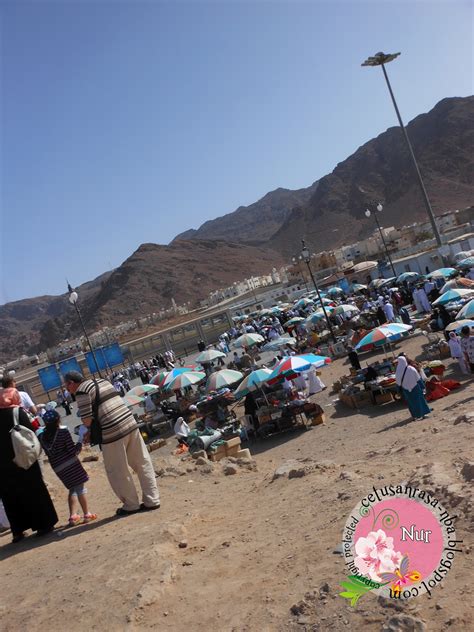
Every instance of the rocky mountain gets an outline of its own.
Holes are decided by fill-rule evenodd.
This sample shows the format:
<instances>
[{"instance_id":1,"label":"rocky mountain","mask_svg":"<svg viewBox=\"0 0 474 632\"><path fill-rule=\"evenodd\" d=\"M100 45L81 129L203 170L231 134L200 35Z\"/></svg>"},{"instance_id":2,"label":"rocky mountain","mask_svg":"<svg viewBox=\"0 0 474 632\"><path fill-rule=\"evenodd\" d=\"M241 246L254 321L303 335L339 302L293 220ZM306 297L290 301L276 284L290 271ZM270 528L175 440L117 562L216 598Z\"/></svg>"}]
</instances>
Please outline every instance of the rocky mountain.
<instances>
[{"instance_id":1,"label":"rocky mountain","mask_svg":"<svg viewBox=\"0 0 474 632\"><path fill-rule=\"evenodd\" d=\"M379 200L385 208L380 218L381 224L399 226L419 220L426 221L427 215L416 175L400 127L393 127L362 146L350 157L336 166L332 173L320 179L317 188L306 205L293 209L277 232L269 241L269 245L280 252L291 253L304 236L315 251L347 243L353 243L373 230L373 219L366 219L363 211L368 207L373 209ZM417 117L406 126L424 181L435 214L472 205L474 194L474 97L461 98L448 98L441 101L428 113Z\"/></svg>"},{"instance_id":2,"label":"rocky mountain","mask_svg":"<svg viewBox=\"0 0 474 632\"><path fill-rule=\"evenodd\" d=\"M195 304L213 290L252 275L267 272L299 250L302 236L314 251L324 250L346 243L351 243L373 231L373 220L364 217L366 206L373 208L379 200L384 204L381 224L398 226L418 220L426 220L426 213L412 164L399 127L393 127L365 144L328 174L307 188L294 191L279 188L253 204L203 224L200 228L182 233L169 245L143 244L119 268L79 287L84 318L90 327L116 323L170 306L172 297L179 304L189 301ZM442 99L430 112L416 117L407 127L435 213L471 206L473 202L474 168L474 97ZM47 296L10 303L0 307L0 362L52 345L67 334L77 334L77 325L64 295L57 297Z\"/></svg>"},{"instance_id":3,"label":"rocky mountain","mask_svg":"<svg viewBox=\"0 0 474 632\"><path fill-rule=\"evenodd\" d=\"M181 232L180 239L192 239L204 235L208 238L226 238L230 235L246 243L258 242L288 256L300 249L300 239L304 237L315 251L355 242L373 231L373 220L365 218L364 211L368 206L373 208L380 200L384 206L381 224L398 226L418 220L426 221L426 213L415 172L399 126L390 129L365 144L328 174L306 189L295 191L280 189L270 193L254 204L205 223L199 229ZM406 127L435 213L471 206L473 201L474 167L474 97L443 98L430 112L417 117Z\"/></svg>"},{"instance_id":4,"label":"rocky mountain","mask_svg":"<svg viewBox=\"0 0 474 632\"><path fill-rule=\"evenodd\" d=\"M178 235L174 240L187 239L220 239L241 242L258 245L271 239L285 221L293 208L306 205L317 189L318 181L308 187L297 190L292 190L280 188L268 193L258 201L248 206L241 206L233 212L206 222L197 229L188 230Z\"/></svg>"},{"instance_id":5,"label":"rocky mountain","mask_svg":"<svg viewBox=\"0 0 474 632\"><path fill-rule=\"evenodd\" d=\"M282 264L281 256L269 249L263 250L247 245L215 240L178 240L167 246L149 243L143 244L122 264L115 270L77 288L80 298L82 314L88 330L93 331L103 325L113 325L170 307L172 298L179 304L190 302L192 308L211 291L226 286L250 276L268 273L274 265ZM0 306L0 362L8 361L24 353L32 353L55 345L66 337L71 337L81 333L76 317L65 294L57 297L50 296L28 299Z\"/></svg>"}]
</instances>

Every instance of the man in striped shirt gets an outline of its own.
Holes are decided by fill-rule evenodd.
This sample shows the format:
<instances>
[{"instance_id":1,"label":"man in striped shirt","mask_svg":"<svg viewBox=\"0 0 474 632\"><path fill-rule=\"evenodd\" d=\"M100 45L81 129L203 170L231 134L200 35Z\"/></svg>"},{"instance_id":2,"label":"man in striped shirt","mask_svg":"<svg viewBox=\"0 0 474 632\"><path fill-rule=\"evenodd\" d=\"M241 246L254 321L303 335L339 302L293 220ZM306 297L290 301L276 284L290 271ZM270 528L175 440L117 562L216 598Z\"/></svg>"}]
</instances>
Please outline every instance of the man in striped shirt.
<instances>
[{"instance_id":1,"label":"man in striped shirt","mask_svg":"<svg viewBox=\"0 0 474 632\"><path fill-rule=\"evenodd\" d=\"M120 517L138 512L160 508L160 500L153 465L134 417L110 382L102 379L94 380L85 378L78 371L69 371L64 377L65 385L69 392L75 395L78 406L78 412L84 426L91 427L94 401L98 406L98 421L102 431L102 441L101 445L106 472L111 487L123 504L116 512ZM130 467L136 472L142 491L142 503L140 503L136 488L130 471Z\"/></svg>"}]
</instances>

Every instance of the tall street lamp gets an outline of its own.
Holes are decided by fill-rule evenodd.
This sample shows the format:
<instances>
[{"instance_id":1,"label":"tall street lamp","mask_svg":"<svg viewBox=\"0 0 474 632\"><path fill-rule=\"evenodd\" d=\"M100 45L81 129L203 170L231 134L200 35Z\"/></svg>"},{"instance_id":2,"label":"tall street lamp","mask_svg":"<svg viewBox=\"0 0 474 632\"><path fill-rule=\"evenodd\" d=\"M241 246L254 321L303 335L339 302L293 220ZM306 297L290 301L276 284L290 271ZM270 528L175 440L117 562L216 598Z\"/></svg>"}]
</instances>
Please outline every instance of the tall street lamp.
<instances>
[{"instance_id":1,"label":"tall street lamp","mask_svg":"<svg viewBox=\"0 0 474 632\"><path fill-rule=\"evenodd\" d=\"M377 213L373 213L378 228L383 245L392 270L393 276L397 276L392 260L389 253L387 245L384 238L383 232L377 217ZM383 212L383 207L381 203L378 203L376 208L378 212ZM372 214L370 210L366 208L365 214L368 219Z\"/></svg>"},{"instance_id":2,"label":"tall street lamp","mask_svg":"<svg viewBox=\"0 0 474 632\"><path fill-rule=\"evenodd\" d=\"M292 262L294 266L297 265L298 267L299 272L302 278L306 288L306 291L308 291L308 287L305 275L301 267L301 262L302 258L300 255L298 258L294 256L293 258L292 256Z\"/></svg>"},{"instance_id":3,"label":"tall street lamp","mask_svg":"<svg viewBox=\"0 0 474 632\"><path fill-rule=\"evenodd\" d=\"M380 52L374 56L370 57L361 64L363 66L381 66L388 89L394 106L399 123L401 128L411 157L414 165L418 180L422 193L426 209L430 220L437 244L441 247L442 243L431 205L411 144L400 114L391 86L385 67L385 65L398 57L401 53L387 54Z\"/></svg>"},{"instance_id":4,"label":"tall street lamp","mask_svg":"<svg viewBox=\"0 0 474 632\"><path fill-rule=\"evenodd\" d=\"M82 315L78 306L78 293L73 289L68 282L68 287L69 295L68 300L74 307L76 311L82 327L83 331L85 337L92 355L98 373L100 378L102 377L97 360L94 350L92 346L85 327L83 320Z\"/></svg>"},{"instance_id":5,"label":"tall street lamp","mask_svg":"<svg viewBox=\"0 0 474 632\"><path fill-rule=\"evenodd\" d=\"M306 245L304 240L302 238L302 247L301 256L303 260L306 264L318 296L319 301L322 307L323 313L332 338L335 344L337 342L336 338L323 301L318 287L315 280L312 270L310 266L310 260L311 256L309 250Z\"/></svg>"}]
</instances>

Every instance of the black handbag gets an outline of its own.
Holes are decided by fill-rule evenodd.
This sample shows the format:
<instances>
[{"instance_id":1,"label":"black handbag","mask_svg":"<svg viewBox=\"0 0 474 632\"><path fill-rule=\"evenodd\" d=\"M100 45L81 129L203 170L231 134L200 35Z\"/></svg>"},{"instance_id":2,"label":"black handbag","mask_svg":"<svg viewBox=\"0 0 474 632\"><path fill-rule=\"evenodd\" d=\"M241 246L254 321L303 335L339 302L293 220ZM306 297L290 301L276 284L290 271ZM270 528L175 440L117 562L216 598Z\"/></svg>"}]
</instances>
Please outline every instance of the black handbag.
<instances>
[{"instance_id":1,"label":"black handbag","mask_svg":"<svg viewBox=\"0 0 474 632\"><path fill-rule=\"evenodd\" d=\"M90 445L97 445L101 446L102 442L102 429L98 418L99 400L99 386L96 380L94 380L95 388L95 397L92 403L92 420L89 431L90 433Z\"/></svg>"}]
</instances>

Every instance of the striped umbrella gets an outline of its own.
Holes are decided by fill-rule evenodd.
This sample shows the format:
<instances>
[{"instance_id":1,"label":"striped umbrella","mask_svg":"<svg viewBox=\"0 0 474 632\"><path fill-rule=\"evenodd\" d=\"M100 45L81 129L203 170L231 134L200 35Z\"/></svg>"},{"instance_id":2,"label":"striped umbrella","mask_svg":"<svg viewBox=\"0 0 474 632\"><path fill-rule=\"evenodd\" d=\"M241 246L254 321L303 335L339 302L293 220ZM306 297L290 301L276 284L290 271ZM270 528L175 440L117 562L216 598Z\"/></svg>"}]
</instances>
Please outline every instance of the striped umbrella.
<instances>
[{"instance_id":1,"label":"striped umbrella","mask_svg":"<svg viewBox=\"0 0 474 632\"><path fill-rule=\"evenodd\" d=\"M467 319L474 318L474 299L472 300L471 300L463 306L456 316L456 320Z\"/></svg>"},{"instance_id":2,"label":"striped umbrella","mask_svg":"<svg viewBox=\"0 0 474 632\"><path fill-rule=\"evenodd\" d=\"M265 341L261 335L253 333L248 333L242 335L235 340L235 347L250 347Z\"/></svg>"},{"instance_id":3,"label":"striped umbrella","mask_svg":"<svg viewBox=\"0 0 474 632\"><path fill-rule=\"evenodd\" d=\"M357 306L349 304L341 304L335 308L335 314L338 315L347 315L352 313L354 314L359 313L359 310Z\"/></svg>"},{"instance_id":4,"label":"striped umbrella","mask_svg":"<svg viewBox=\"0 0 474 632\"><path fill-rule=\"evenodd\" d=\"M303 356L292 356L284 358L276 365L268 379L268 382L271 383L281 378L286 377L293 378L294 374L308 370L313 366L323 366L329 359L323 356L317 356L313 354L307 354Z\"/></svg>"},{"instance_id":5,"label":"striped umbrella","mask_svg":"<svg viewBox=\"0 0 474 632\"><path fill-rule=\"evenodd\" d=\"M170 372L166 370L162 370L150 379L150 384L155 385L161 387L163 386L164 381L169 374Z\"/></svg>"},{"instance_id":6,"label":"striped umbrella","mask_svg":"<svg viewBox=\"0 0 474 632\"><path fill-rule=\"evenodd\" d=\"M226 357L226 354L216 349L211 348L204 351L199 354L195 358L197 362L209 363L218 358Z\"/></svg>"},{"instance_id":7,"label":"striped umbrella","mask_svg":"<svg viewBox=\"0 0 474 632\"><path fill-rule=\"evenodd\" d=\"M330 288L327 291L327 295L331 297L336 297L340 296L345 293L344 292L341 288L335 286Z\"/></svg>"},{"instance_id":8,"label":"striped umbrella","mask_svg":"<svg viewBox=\"0 0 474 632\"><path fill-rule=\"evenodd\" d=\"M292 317L291 319L284 323L284 326L292 326L304 321L305 319L301 317L297 316L296 317Z\"/></svg>"},{"instance_id":9,"label":"striped umbrella","mask_svg":"<svg viewBox=\"0 0 474 632\"><path fill-rule=\"evenodd\" d=\"M142 384L144 385L139 385L133 388L127 393L127 397L131 395L133 396L142 397L147 394L157 393L160 389L157 385L147 384Z\"/></svg>"},{"instance_id":10,"label":"striped umbrella","mask_svg":"<svg viewBox=\"0 0 474 632\"><path fill-rule=\"evenodd\" d=\"M445 332L449 332L454 331L458 334L462 328L462 327L467 326L471 328L472 330L474 327L474 320L470 319L461 319L463 320L458 320L451 323L445 328Z\"/></svg>"},{"instance_id":11,"label":"striped umbrella","mask_svg":"<svg viewBox=\"0 0 474 632\"><path fill-rule=\"evenodd\" d=\"M399 339L409 331L412 329L412 326L398 323L390 323L375 328L363 337L356 345L355 350L364 351L372 349L373 347L382 346L388 343L388 344Z\"/></svg>"},{"instance_id":12,"label":"striped umbrella","mask_svg":"<svg viewBox=\"0 0 474 632\"><path fill-rule=\"evenodd\" d=\"M457 273L456 269L451 267L445 267L447 268L442 268L438 269L427 275L426 274L427 278L449 278L453 275Z\"/></svg>"},{"instance_id":13,"label":"striped umbrella","mask_svg":"<svg viewBox=\"0 0 474 632\"><path fill-rule=\"evenodd\" d=\"M435 306L438 305L445 305L450 302L461 301L474 296L474 290L470 289L450 289L444 293L431 304Z\"/></svg>"},{"instance_id":14,"label":"striped umbrella","mask_svg":"<svg viewBox=\"0 0 474 632\"><path fill-rule=\"evenodd\" d=\"M303 297L296 302L295 305L296 308L304 308L314 304L314 301L310 298Z\"/></svg>"},{"instance_id":15,"label":"striped umbrella","mask_svg":"<svg viewBox=\"0 0 474 632\"><path fill-rule=\"evenodd\" d=\"M300 358L309 362L315 368L320 368L330 363L331 363L331 358L326 356L322 356L309 353L311 354L302 354L298 356Z\"/></svg>"},{"instance_id":16,"label":"striped umbrella","mask_svg":"<svg viewBox=\"0 0 474 632\"><path fill-rule=\"evenodd\" d=\"M296 339L288 336L289 337L280 337L268 342L262 347L262 351L273 351L278 350L281 346L289 345L293 346L297 343Z\"/></svg>"},{"instance_id":17,"label":"striped umbrella","mask_svg":"<svg viewBox=\"0 0 474 632\"><path fill-rule=\"evenodd\" d=\"M226 369L222 369L211 374L208 380L206 387L207 391L215 391L228 386L232 385L241 380L244 376L244 374L238 371Z\"/></svg>"},{"instance_id":18,"label":"striped umbrella","mask_svg":"<svg viewBox=\"0 0 474 632\"><path fill-rule=\"evenodd\" d=\"M135 406L143 402L144 398L133 395L128 394L124 397L123 397L122 401L126 406L131 407Z\"/></svg>"},{"instance_id":19,"label":"striped umbrella","mask_svg":"<svg viewBox=\"0 0 474 632\"><path fill-rule=\"evenodd\" d=\"M263 368L251 372L241 383L238 387L234 392L234 396L239 399L245 396L250 392L254 391L261 387L269 378L272 373L270 369Z\"/></svg>"},{"instance_id":20,"label":"striped umbrella","mask_svg":"<svg viewBox=\"0 0 474 632\"><path fill-rule=\"evenodd\" d=\"M320 321L325 319L325 316L323 311L321 307L307 317L306 322L309 323L316 323ZM329 315L333 312L335 308L333 307L327 306L326 308L325 306L326 313Z\"/></svg>"},{"instance_id":21,"label":"striped umbrella","mask_svg":"<svg viewBox=\"0 0 474 632\"><path fill-rule=\"evenodd\" d=\"M165 384L165 390L175 390L194 385L198 383L203 380L207 375L203 372L195 372L187 371L189 372L184 372L177 375L170 381Z\"/></svg>"}]
</instances>

